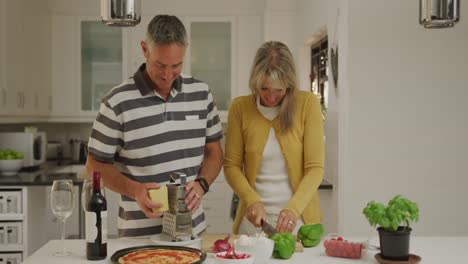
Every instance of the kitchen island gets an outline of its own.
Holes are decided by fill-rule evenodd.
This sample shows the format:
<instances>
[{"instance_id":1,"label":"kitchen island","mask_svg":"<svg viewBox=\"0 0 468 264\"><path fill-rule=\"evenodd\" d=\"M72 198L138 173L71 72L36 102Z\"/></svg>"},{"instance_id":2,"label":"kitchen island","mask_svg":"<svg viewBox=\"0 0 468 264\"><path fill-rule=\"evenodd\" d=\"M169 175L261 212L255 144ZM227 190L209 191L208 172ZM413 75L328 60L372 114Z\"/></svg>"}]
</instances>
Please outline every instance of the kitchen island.
<instances>
[{"instance_id":1,"label":"kitchen island","mask_svg":"<svg viewBox=\"0 0 468 264\"><path fill-rule=\"evenodd\" d=\"M110 258L114 252L120 249L129 247L154 244L150 240L146 239L110 239L108 242L108 256L106 260L98 261L86 261L85 240L67 240L62 244L60 240L52 240L29 257L24 260L23 264L35 264L39 263L56 264L60 264L64 263L71 264L79 264L92 263L96 264L111 263ZM468 237L412 237L411 242L411 253L418 255L422 258L421 263L427 264L458 263L467 263L468 259ZM328 257L324 253L322 243L313 248L305 248L303 253L296 253L288 260L271 259L270 263L306 264L315 263L328 264L355 263L378 263L373 256L380 251L374 250L369 250L363 253L363 258L356 260ZM60 250L64 245L67 251L73 252L71 256L63 257L56 257L52 256L53 252ZM213 254L209 254L204 264L214 264ZM365 241L365 238L349 238L353 241ZM375 245L378 242L377 238L373 238L370 242Z\"/></svg>"}]
</instances>

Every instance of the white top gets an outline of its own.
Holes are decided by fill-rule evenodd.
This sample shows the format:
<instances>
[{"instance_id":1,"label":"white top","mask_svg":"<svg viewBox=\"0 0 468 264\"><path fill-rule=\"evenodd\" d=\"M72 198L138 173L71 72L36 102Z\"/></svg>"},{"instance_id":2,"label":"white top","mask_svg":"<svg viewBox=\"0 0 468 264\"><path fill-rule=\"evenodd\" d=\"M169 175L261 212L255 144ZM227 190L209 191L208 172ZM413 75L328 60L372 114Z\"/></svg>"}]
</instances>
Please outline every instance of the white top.
<instances>
[{"instance_id":1,"label":"white top","mask_svg":"<svg viewBox=\"0 0 468 264\"><path fill-rule=\"evenodd\" d=\"M107 264L112 263L109 258L119 249L142 245L155 245L148 239L112 239L108 240L108 255L106 260L98 261L86 261L86 244L84 240L65 240L63 243L59 240L52 240L33 254L24 260L23 264L35 264L39 263L56 264ZM413 254L419 255L422 259L421 263L428 264L453 263L465 263L468 258L468 237L417 237L411 236L410 251ZM325 255L322 242L318 246L310 248L305 248L303 253L294 253L292 257L286 261L284 260L271 258L267 263L290 264L308 264L312 263L331 264L354 264L377 263L373 256L380 252L377 250L368 250L363 252L361 259L357 260L342 258L329 257ZM62 248L63 245L67 250L72 252L72 255L67 257L56 257L51 254ZM203 264L212 264L216 263L211 252ZM352 242L364 241L367 239L360 237L344 237ZM371 241L371 244L378 245L378 238L374 237Z\"/></svg>"},{"instance_id":2,"label":"white top","mask_svg":"<svg viewBox=\"0 0 468 264\"><path fill-rule=\"evenodd\" d=\"M288 175L286 163L274 130L272 126L269 133L256 179L256 183L255 187L257 192L260 196L266 212L266 221L276 228L278 216L281 210L286 207L293 194ZM271 121L278 116L280 107L266 107L261 105L259 97L257 97L257 107L262 115L267 119ZM248 234L261 232L260 228L256 228L244 217L239 227L239 234ZM292 233L296 235L303 222L299 217Z\"/></svg>"},{"instance_id":3,"label":"white top","mask_svg":"<svg viewBox=\"0 0 468 264\"><path fill-rule=\"evenodd\" d=\"M270 129L269 135L264 150L257 177L256 178L256 192L260 195L262 203L263 203L267 214L278 214L287 204L293 194L289 181L286 163L284 158L278 141L275 135L275 132L272 126ZM279 113L279 107L266 107L261 105L259 98L257 95L257 106L261 114L270 121L277 117Z\"/></svg>"}]
</instances>

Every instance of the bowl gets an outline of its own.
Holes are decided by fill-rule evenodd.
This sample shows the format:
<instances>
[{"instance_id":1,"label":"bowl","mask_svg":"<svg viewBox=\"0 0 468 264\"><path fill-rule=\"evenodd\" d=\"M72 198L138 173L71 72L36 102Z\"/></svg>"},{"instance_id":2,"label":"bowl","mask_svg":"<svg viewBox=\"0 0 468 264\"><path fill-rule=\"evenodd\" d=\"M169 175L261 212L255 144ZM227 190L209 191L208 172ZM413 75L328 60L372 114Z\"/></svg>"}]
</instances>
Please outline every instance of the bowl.
<instances>
[{"instance_id":1,"label":"bowl","mask_svg":"<svg viewBox=\"0 0 468 264\"><path fill-rule=\"evenodd\" d=\"M214 255L215 263L220 264L253 264L255 260L255 257L252 255L246 252L239 251L235 250L236 254L248 254L249 256L248 258L240 259L226 259L221 257L221 256L225 256L227 252L221 252L217 253Z\"/></svg>"},{"instance_id":2,"label":"bowl","mask_svg":"<svg viewBox=\"0 0 468 264\"><path fill-rule=\"evenodd\" d=\"M23 165L23 159L12 159L10 160L0 160L0 170L2 175L8 176L12 176L16 175Z\"/></svg>"},{"instance_id":3,"label":"bowl","mask_svg":"<svg viewBox=\"0 0 468 264\"><path fill-rule=\"evenodd\" d=\"M273 251L274 247L274 241L265 237L250 237L246 238L242 236L238 239L234 240L234 249L251 254L255 257L255 264L264 264L269 263L272 256Z\"/></svg>"}]
</instances>

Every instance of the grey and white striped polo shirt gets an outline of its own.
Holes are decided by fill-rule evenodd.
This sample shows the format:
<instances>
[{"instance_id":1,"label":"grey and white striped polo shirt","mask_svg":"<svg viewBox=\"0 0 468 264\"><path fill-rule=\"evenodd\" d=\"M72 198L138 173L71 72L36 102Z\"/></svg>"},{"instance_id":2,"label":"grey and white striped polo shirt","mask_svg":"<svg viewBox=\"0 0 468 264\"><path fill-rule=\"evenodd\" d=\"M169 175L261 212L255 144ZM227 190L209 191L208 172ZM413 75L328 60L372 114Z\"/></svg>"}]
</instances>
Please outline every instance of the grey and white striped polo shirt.
<instances>
[{"instance_id":1,"label":"grey and white striped polo shirt","mask_svg":"<svg viewBox=\"0 0 468 264\"><path fill-rule=\"evenodd\" d=\"M222 136L222 128L213 98L206 84L186 75L181 75L175 82L168 99L164 100L153 90L149 82L144 75L145 63L132 77L119 86L114 88L103 98L99 113L93 125L92 133L89 142L89 154L99 161L113 164L122 174L131 179L140 182L156 182L164 185L169 183L169 172L182 171L186 173L189 180L195 180L204 157L204 147L206 143L220 140ZM123 237L146 236L162 232L162 218L152 219L147 218L133 199L122 195L119 205L118 224L119 236ZM193 234L198 234L206 228L205 219L202 207L192 216Z\"/></svg>"}]
</instances>

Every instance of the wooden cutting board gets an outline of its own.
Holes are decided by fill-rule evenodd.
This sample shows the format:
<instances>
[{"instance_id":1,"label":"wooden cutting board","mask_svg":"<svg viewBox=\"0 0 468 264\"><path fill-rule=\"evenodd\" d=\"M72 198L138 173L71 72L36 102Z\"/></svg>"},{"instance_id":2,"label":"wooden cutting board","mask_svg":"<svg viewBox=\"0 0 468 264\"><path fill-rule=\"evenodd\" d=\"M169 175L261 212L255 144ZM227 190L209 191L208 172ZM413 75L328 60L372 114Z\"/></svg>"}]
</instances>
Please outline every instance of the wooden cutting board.
<instances>
[{"instance_id":1,"label":"wooden cutting board","mask_svg":"<svg viewBox=\"0 0 468 264\"><path fill-rule=\"evenodd\" d=\"M224 239L227 235L227 234L210 234L206 235L202 235L202 250L208 253L214 253L211 248L216 240L220 239ZM302 252L305 250L300 242L301 241L296 241L296 245L295 252ZM238 235L231 235L229 242L232 244L234 240L238 238Z\"/></svg>"}]
</instances>

